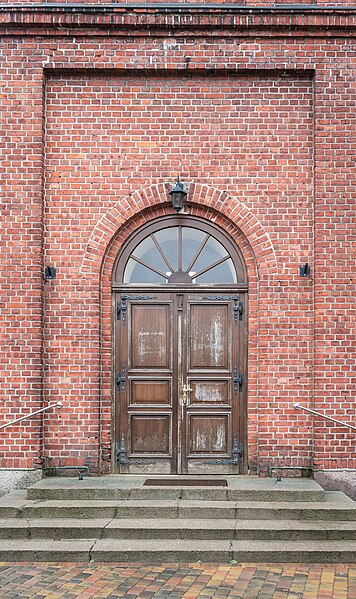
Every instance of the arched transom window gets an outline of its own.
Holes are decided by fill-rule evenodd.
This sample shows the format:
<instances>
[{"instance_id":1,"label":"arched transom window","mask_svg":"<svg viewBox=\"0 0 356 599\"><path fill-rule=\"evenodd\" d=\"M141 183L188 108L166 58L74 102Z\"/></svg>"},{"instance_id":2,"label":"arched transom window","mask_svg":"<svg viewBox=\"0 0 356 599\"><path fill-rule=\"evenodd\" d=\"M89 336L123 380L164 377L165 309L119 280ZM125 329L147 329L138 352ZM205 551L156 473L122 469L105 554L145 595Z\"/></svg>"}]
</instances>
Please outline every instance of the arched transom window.
<instances>
[{"instance_id":1,"label":"arched transom window","mask_svg":"<svg viewBox=\"0 0 356 599\"><path fill-rule=\"evenodd\" d=\"M193 284L197 285L216 284L234 284L245 281L245 271L241 257L230 241L219 231L208 224L195 223L193 219L186 219L186 223L169 226L167 222L157 223L145 228L143 234L135 236L127 245L116 269L116 273L124 284L162 285L169 284Z\"/></svg>"}]
</instances>

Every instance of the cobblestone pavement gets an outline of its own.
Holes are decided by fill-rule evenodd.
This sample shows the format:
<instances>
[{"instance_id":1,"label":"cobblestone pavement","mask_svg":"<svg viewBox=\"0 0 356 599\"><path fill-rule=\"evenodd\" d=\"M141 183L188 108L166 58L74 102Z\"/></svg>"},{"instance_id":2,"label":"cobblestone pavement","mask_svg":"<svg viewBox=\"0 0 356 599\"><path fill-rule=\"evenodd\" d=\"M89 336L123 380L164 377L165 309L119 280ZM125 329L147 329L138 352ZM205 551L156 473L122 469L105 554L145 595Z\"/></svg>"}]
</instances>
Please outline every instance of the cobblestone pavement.
<instances>
[{"instance_id":1,"label":"cobblestone pavement","mask_svg":"<svg viewBox=\"0 0 356 599\"><path fill-rule=\"evenodd\" d=\"M195 599L200 598L289 599L356 599L356 565L334 564L202 564L164 564L72 563L46 563L0 562L0 598L37 599L54 599L125 598L129 599L142 598Z\"/></svg>"}]
</instances>

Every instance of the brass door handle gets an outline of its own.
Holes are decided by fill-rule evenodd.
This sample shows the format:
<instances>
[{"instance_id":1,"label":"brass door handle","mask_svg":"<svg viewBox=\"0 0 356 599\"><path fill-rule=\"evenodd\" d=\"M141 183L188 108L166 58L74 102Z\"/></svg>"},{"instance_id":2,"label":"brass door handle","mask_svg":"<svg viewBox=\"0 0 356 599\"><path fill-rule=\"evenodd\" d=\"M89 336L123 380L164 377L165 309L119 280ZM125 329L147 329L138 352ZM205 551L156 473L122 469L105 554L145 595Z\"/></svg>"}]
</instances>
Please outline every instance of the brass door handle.
<instances>
[{"instance_id":1,"label":"brass door handle","mask_svg":"<svg viewBox=\"0 0 356 599\"><path fill-rule=\"evenodd\" d=\"M188 392L192 391L192 389L191 388L186 386L186 384L184 384L183 387L183 405L186 405L187 401L187 396Z\"/></svg>"}]
</instances>

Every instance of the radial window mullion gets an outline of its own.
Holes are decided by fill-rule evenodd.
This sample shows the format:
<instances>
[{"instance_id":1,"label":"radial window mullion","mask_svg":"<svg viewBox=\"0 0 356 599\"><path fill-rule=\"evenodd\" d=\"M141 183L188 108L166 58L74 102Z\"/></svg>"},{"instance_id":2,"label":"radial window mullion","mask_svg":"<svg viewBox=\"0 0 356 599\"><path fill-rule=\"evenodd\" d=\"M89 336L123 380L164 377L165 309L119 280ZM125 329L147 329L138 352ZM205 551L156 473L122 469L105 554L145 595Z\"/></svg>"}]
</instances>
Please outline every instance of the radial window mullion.
<instances>
[{"instance_id":1,"label":"radial window mullion","mask_svg":"<svg viewBox=\"0 0 356 599\"><path fill-rule=\"evenodd\" d=\"M154 272L162 277L166 279L168 279L168 277L166 274L150 265L142 260L136 257L132 254L131 257L132 259L140 264L145 267Z\"/></svg>"},{"instance_id":2,"label":"radial window mullion","mask_svg":"<svg viewBox=\"0 0 356 599\"><path fill-rule=\"evenodd\" d=\"M166 264L170 272L174 272L174 269L170 263L166 255L160 245L154 234L151 234L151 237L154 243L162 258Z\"/></svg>"},{"instance_id":3,"label":"radial window mullion","mask_svg":"<svg viewBox=\"0 0 356 599\"><path fill-rule=\"evenodd\" d=\"M211 235L207 234L198 250L194 256L186 271L187 272L189 273L194 265L194 264L201 253L210 237L210 236Z\"/></svg>"},{"instance_id":4,"label":"radial window mullion","mask_svg":"<svg viewBox=\"0 0 356 599\"><path fill-rule=\"evenodd\" d=\"M182 226L178 227L178 271L181 271L182 269Z\"/></svg>"},{"instance_id":5,"label":"radial window mullion","mask_svg":"<svg viewBox=\"0 0 356 599\"><path fill-rule=\"evenodd\" d=\"M224 262L228 260L231 257L228 255L226 256L198 272L196 273L195 273L194 277L196 278L200 276L206 272L214 268Z\"/></svg>"}]
</instances>

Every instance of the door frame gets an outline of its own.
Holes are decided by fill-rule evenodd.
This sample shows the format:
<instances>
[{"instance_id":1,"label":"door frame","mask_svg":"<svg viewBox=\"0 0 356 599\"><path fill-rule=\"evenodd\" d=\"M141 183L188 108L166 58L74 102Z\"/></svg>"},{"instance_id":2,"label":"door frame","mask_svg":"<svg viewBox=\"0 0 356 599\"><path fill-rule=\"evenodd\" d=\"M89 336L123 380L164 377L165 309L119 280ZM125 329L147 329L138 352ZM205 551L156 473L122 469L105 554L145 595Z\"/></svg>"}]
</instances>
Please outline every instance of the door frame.
<instances>
[{"instance_id":1,"label":"door frame","mask_svg":"<svg viewBox=\"0 0 356 599\"><path fill-rule=\"evenodd\" d=\"M113 402L112 425L112 473L118 472L118 466L116 462L116 446L117 432L116 427L119 419L115 379L117 370L120 366L120 360L117 364L118 329L117 310L117 300L118 294L127 293L141 295L152 295L160 293L169 293L173 294L182 293L207 293L217 295L243 295L244 311L239 333L238 343L241 348L239 359L239 371L243 376L243 383L239 395L239 438L243 445L243 454L240 466L240 474L247 473L248 465L248 413L247 409L248 387L248 289L247 268L240 249L234 240L223 230L213 222L193 215L165 215L148 222L132 233L121 249L117 256L112 273L112 297L113 349L112 392ZM165 228L177 226L188 226L209 232L222 243L230 255L242 281L235 284L173 284L126 284L122 283L125 264L134 248L152 231L157 230L158 226ZM173 454L179 450L178 446L173 448ZM178 396L178 389L175 389L175 395ZM177 386L179 381L177 376Z\"/></svg>"},{"instance_id":2,"label":"door frame","mask_svg":"<svg viewBox=\"0 0 356 599\"><path fill-rule=\"evenodd\" d=\"M113 395L112 444L113 448L112 463L112 473L119 473L119 467L116 461L116 444L118 440L118 432L120 413L120 398L117 390L116 379L116 373L122 364L119 356L118 329L120 322L117 318L117 302L122 293L145 295L152 295L162 293L172 294L174 303L176 303L178 294L204 294L225 295L238 294L243 302L243 318L239 327L239 336L238 343L241 349L239 356L239 371L243 376L243 381L238 400L238 437L243 446L243 453L239 469L239 474L246 474L248 469L248 407L247 403L248 393L248 294L247 285L235 285L228 288L216 285L204 286L189 285L185 286L178 285L152 286L125 285L120 287L114 286L112 291L113 305L113 374L112 383ZM180 459L179 439L177 432L172 435L172 443L176 438L177 442L172 449L172 453L176 460ZM178 404L179 378L179 372L173 381L172 388L173 398ZM175 332L174 336L177 336L177 320L172 323ZM173 357L173 370L177 368L177 357ZM180 417L178 413L179 405L176 405L176 418ZM179 426L175 423L177 431ZM172 418L172 427L174 423Z\"/></svg>"}]
</instances>

